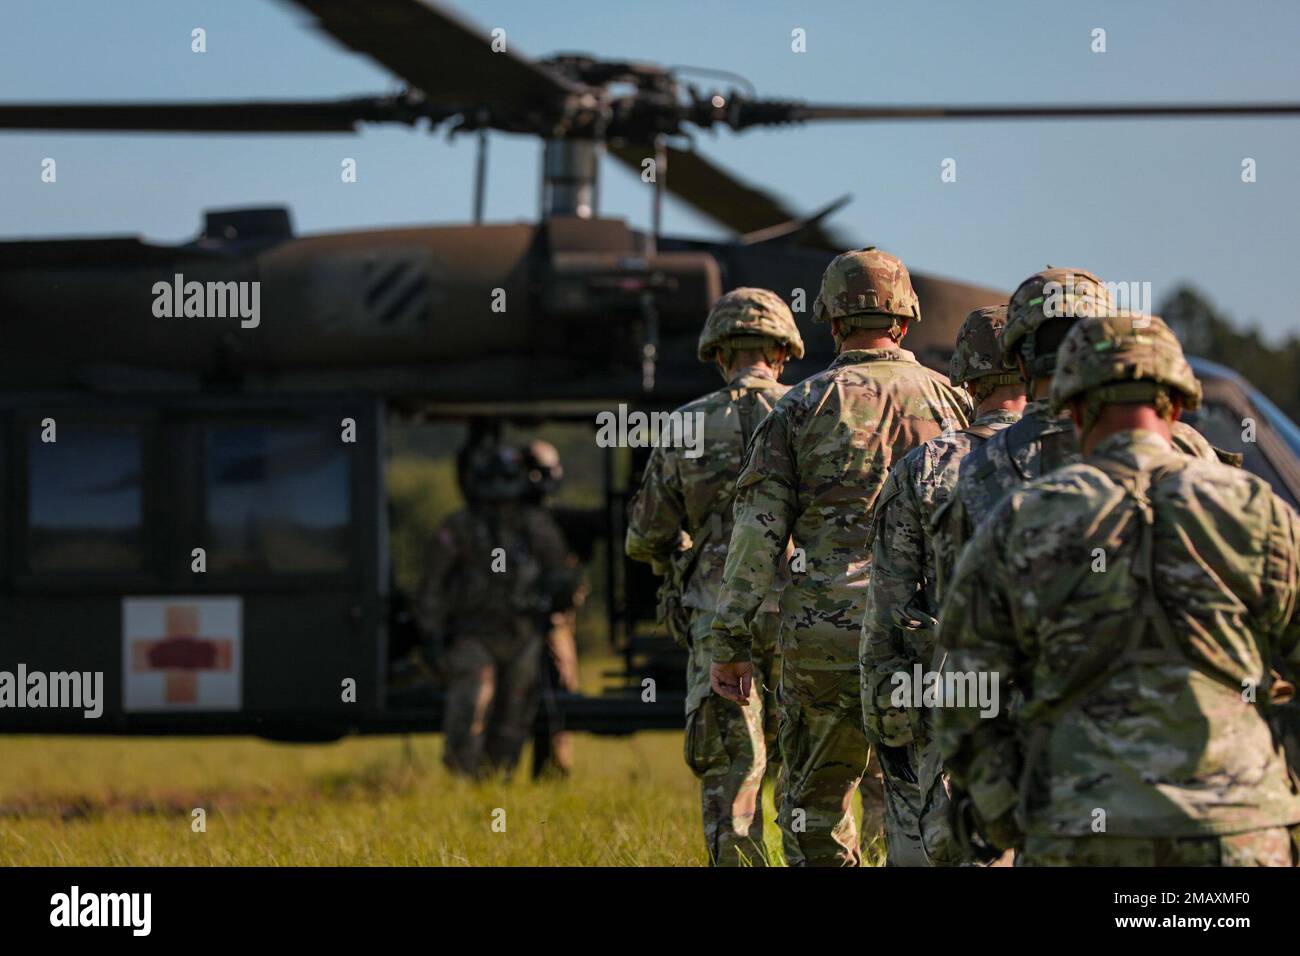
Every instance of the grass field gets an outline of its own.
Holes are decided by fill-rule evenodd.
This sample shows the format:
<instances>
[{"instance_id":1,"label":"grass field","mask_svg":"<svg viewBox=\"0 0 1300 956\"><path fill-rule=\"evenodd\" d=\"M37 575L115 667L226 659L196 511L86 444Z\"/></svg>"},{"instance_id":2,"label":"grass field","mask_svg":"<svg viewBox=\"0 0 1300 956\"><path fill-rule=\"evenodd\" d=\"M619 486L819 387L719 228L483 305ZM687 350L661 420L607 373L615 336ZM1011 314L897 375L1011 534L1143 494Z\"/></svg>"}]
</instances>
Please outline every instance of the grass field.
<instances>
[{"instance_id":1,"label":"grass field","mask_svg":"<svg viewBox=\"0 0 1300 956\"><path fill-rule=\"evenodd\" d=\"M0 738L0 865L703 865L695 782L681 761L679 735L657 731L623 738L576 737L577 770L569 781L536 783L528 779L471 784L448 776L440 764L441 736L350 739L328 745L288 745L245 739ZM779 863L779 839L771 819L768 793L768 844ZM206 811L206 832L192 832L193 809ZM492 831L493 812L505 810L505 833Z\"/></svg>"},{"instance_id":2,"label":"grass field","mask_svg":"<svg viewBox=\"0 0 1300 956\"><path fill-rule=\"evenodd\" d=\"M705 864L696 782L684 764L679 732L645 732L626 737L575 736L576 770L569 780L534 782L523 772L515 780L472 783L450 776L441 765L441 735L352 738L324 745L280 744L245 738L0 737L0 865L575 865L652 866ZM774 863L781 863L779 835L772 818L770 788L765 798L767 844ZM194 809L205 810L206 832L193 831ZM493 831L494 811L504 810L505 832ZM586 659L583 675L598 673L603 662Z\"/></svg>"},{"instance_id":3,"label":"grass field","mask_svg":"<svg viewBox=\"0 0 1300 956\"><path fill-rule=\"evenodd\" d=\"M350 739L327 745L287 745L240 738L151 740L17 737L0 740L0 864L81 865L662 865L703 863L695 828L694 788L674 733L647 733L613 740L581 736L576 740L579 769L568 782L535 783L528 779L471 784L449 776L440 765L441 736ZM206 832L192 832L193 809L206 810ZM493 813L505 810L505 833L493 832Z\"/></svg>"}]
</instances>

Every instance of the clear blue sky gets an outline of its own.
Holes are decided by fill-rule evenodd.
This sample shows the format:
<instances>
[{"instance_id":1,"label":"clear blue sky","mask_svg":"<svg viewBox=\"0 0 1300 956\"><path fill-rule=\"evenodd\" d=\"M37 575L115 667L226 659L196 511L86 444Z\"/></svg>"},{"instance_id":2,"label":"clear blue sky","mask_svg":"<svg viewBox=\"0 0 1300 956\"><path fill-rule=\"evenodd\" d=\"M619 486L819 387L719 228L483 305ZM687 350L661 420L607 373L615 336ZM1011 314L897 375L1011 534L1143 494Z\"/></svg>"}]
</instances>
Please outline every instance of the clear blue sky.
<instances>
[{"instance_id":1,"label":"clear blue sky","mask_svg":"<svg viewBox=\"0 0 1300 956\"><path fill-rule=\"evenodd\" d=\"M1300 118L1235 120L846 124L698 137L707 154L808 211L847 191L856 200L834 220L842 230L895 252L916 269L1006 288L1047 263L1088 267L1110 280L1152 281L1157 300L1179 280L1192 280L1241 323L1258 323L1272 334L1299 330L1291 286L1300 256ZM473 0L458 7L482 28L503 27L513 48L532 55L581 49L607 56L726 68L745 74L765 96L890 104L1300 99L1300 4L1293 2L1030 2L792 2L769 0ZM137 234L159 241L185 240L197 232L204 207L287 203L301 232L459 220L469 217L474 144L408 130L371 128L358 136L0 135L0 237ZM6 0L0 34L0 100L330 97L396 89L396 78L308 28L292 7L270 0ZM495 135L491 154L489 218L515 221L536 213L539 144L527 138ZM646 187L627 172L605 164L601 212L647 223ZM672 232L714 235L704 221L675 205L666 218ZM40 161L48 155L58 161L58 184L40 183ZM359 183L340 183L341 158L358 159ZM190 30L207 29L208 53L190 52ZM797 26L807 31L807 53L791 53L790 33ZM1258 161L1258 182L1240 182L1242 157ZM940 162L957 159L957 183L940 182ZM1089 50L1094 27L1107 30L1107 53Z\"/></svg>"}]
</instances>

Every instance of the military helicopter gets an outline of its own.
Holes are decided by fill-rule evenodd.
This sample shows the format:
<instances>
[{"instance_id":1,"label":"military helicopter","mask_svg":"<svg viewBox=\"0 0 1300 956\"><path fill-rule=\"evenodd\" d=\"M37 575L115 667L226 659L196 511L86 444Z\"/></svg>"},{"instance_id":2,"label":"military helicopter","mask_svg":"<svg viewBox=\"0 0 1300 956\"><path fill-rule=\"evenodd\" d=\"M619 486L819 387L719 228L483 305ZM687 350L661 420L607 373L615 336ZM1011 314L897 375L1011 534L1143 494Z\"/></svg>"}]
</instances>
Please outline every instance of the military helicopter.
<instances>
[{"instance_id":1,"label":"military helicopter","mask_svg":"<svg viewBox=\"0 0 1300 956\"><path fill-rule=\"evenodd\" d=\"M714 373L694 360L700 319L722 290L748 284L813 295L830 255L855 245L828 225L843 198L804 216L679 142L689 129L744 129L821 122L1297 114L1300 104L932 107L811 104L694 87L660 66L566 54L530 60L431 0L296 0L318 30L387 68L409 85L400 94L313 101L0 104L0 130L231 133L352 132L365 123L420 124L478 137L473 223L295 236L286 208L210 210L194 241L166 246L129 238L0 241L0 509L0 671L102 672L106 684L102 717L49 708L0 710L0 732L247 734L298 740L438 728L440 696L394 687L389 664L407 621L391 579L385 487L387 429L411 418L457 426L463 443L508 428L555 421L594 432L594 415L618 403L663 410L715 387ZM559 513L577 552L602 555L608 638L627 658L624 685L601 697L562 696L557 703L570 729L615 733L681 723L681 665L653 624L655 580L620 558L625 504L645 454L613 447L599 452L601 504ZM1201 416L1216 441L1234 448L1232 423L1253 415L1259 439L1243 449L1247 463L1294 503L1300 499L1300 431L1233 372L1202 362L1209 400ZM483 223L488 131L533 135L543 140L539 222ZM914 273L925 319L907 343L926 362L943 368L957 325L969 310L1007 298L999 291ZM650 231L599 214L597 168L602 153L649 179ZM664 196L682 200L735 234L720 244L661 234ZM832 344L799 312L809 354L788 372L794 381L829 362ZM636 693L646 677L661 688L653 702Z\"/></svg>"}]
</instances>

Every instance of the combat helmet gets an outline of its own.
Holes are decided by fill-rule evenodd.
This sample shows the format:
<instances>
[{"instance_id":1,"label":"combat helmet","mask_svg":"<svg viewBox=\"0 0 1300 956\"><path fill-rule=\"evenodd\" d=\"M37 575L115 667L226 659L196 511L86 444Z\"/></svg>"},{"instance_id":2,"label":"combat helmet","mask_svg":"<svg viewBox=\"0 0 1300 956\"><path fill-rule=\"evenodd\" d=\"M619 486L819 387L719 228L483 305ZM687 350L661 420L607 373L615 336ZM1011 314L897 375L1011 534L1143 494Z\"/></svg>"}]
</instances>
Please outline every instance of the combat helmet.
<instances>
[{"instance_id":1,"label":"combat helmet","mask_svg":"<svg viewBox=\"0 0 1300 956\"><path fill-rule=\"evenodd\" d=\"M466 472L466 493L469 498L476 501L497 503L521 499L526 492L528 483L523 453L513 446L484 446L473 453Z\"/></svg>"},{"instance_id":2,"label":"combat helmet","mask_svg":"<svg viewBox=\"0 0 1300 956\"><path fill-rule=\"evenodd\" d=\"M1008 371L1004 365L1000 341L1006 322L1007 306L993 306L974 310L964 320L959 330L950 364L949 379L955 385L968 384L980 400L999 385L1021 382L1020 373Z\"/></svg>"},{"instance_id":3,"label":"combat helmet","mask_svg":"<svg viewBox=\"0 0 1300 956\"><path fill-rule=\"evenodd\" d=\"M897 257L870 246L840 254L830 264L825 271L814 309L814 320L828 322L836 318L846 325L861 328L899 330L902 320L921 321L919 302L906 267Z\"/></svg>"},{"instance_id":4,"label":"combat helmet","mask_svg":"<svg viewBox=\"0 0 1300 956\"><path fill-rule=\"evenodd\" d=\"M1171 391L1180 394L1185 408L1193 410L1201 405L1201 387L1185 357L1180 342L1160 317L1120 311L1113 315L1082 319L1073 326L1059 349L1057 369L1052 380L1050 400L1053 412L1059 412L1072 398L1086 399L1083 427L1085 433L1094 424L1102 405L1112 403L1151 403L1165 415L1171 408Z\"/></svg>"},{"instance_id":5,"label":"combat helmet","mask_svg":"<svg viewBox=\"0 0 1300 956\"><path fill-rule=\"evenodd\" d=\"M523 450L523 456L528 486L528 497L535 502L541 502L556 492L563 476L563 468L558 451L552 443L538 439L530 442Z\"/></svg>"},{"instance_id":6,"label":"combat helmet","mask_svg":"<svg viewBox=\"0 0 1300 956\"><path fill-rule=\"evenodd\" d=\"M715 350L720 347L757 348L769 347L774 343L786 346L790 357L797 360L804 356L804 346L790 308L780 296L770 290L750 287L741 287L724 294L714 304L709 313L699 340L697 354L701 362L712 362Z\"/></svg>"},{"instance_id":7,"label":"combat helmet","mask_svg":"<svg viewBox=\"0 0 1300 956\"><path fill-rule=\"evenodd\" d=\"M1023 281L1010 297L1006 325L1001 338L1004 361L1008 368L1015 368L1017 352L1024 358L1029 375L1036 378L1050 375L1056 365L1056 349L1035 348L1039 330L1048 322L1064 318L1070 325L1079 318L1105 314L1113 310L1107 286L1096 276L1086 270L1048 267Z\"/></svg>"}]
</instances>

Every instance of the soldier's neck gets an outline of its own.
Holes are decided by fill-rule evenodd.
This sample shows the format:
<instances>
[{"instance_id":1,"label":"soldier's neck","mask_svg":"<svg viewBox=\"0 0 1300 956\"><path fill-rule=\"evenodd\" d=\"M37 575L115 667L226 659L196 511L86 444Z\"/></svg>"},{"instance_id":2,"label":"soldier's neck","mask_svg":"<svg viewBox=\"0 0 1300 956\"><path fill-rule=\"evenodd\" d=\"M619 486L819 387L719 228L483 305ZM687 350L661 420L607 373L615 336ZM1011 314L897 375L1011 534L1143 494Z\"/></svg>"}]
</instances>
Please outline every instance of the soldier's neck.
<instances>
[{"instance_id":1,"label":"soldier's neck","mask_svg":"<svg viewBox=\"0 0 1300 956\"><path fill-rule=\"evenodd\" d=\"M886 331L879 331L868 329L856 329L842 339L841 351L858 350L889 349L898 348L900 343L896 340Z\"/></svg>"},{"instance_id":2,"label":"soldier's neck","mask_svg":"<svg viewBox=\"0 0 1300 956\"><path fill-rule=\"evenodd\" d=\"M1162 417L1153 406L1137 404L1108 404L1103 407L1096 423L1082 439L1082 452L1089 456L1097 446L1110 437L1121 432L1142 430L1158 435L1167 443L1172 445L1171 422Z\"/></svg>"},{"instance_id":3,"label":"soldier's neck","mask_svg":"<svg viewBox=\"0 0 1300 956\"><path fill-rule=\"evenodd\" d=\"M1021 414L1029 401L1023 392L1019 396L1012 398L1004 398L990 397L981 402L976 409L976 414L980 416L998 411L1016 414Z\"/></svg>"},{"instance_id":4,"label":"soldier's neck","mask_svg":"<svg viewBox=\"0 0 1300 956\"><path fill-rule=\"evenodd\" d=\"M1021 384L1004 384L998 386L980 402L976 409L977 416L1001 411L1020 415L1029 401Z\"/></svg>"}]
</instances>

